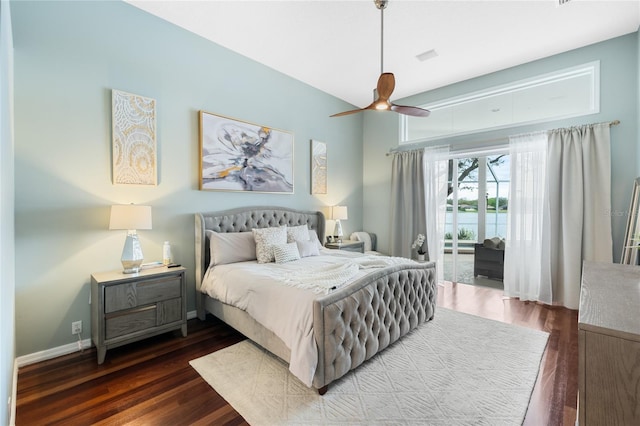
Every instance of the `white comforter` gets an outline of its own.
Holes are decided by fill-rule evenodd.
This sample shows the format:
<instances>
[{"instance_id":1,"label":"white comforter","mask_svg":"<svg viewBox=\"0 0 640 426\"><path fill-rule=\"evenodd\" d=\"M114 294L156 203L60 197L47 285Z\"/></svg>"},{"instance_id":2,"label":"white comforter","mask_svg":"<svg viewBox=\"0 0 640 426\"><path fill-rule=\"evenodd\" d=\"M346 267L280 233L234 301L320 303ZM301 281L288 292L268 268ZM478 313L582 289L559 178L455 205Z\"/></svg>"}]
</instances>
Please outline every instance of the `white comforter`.
<instances>
[{"instance_id":1,"label":"white comforter","mask_svg":"<svg viewBox=\"0 0 640 426\"><path fill-rule=\"evenodd\" d=\"M349 282L362 277L377 267L412 261L404 259L362 255L344 251L322 249L320 256L313 256L282 264L259 264L255 261L221 265L209 268L203 280L201 291L218 300L244 310L256 320L279 337L291 349L290 371L310 388L317 365L318 354L313 335L313 299L318 297L318 293L325 293L345 283L336 283L341 280L344 274L337 281L322 285L322 274L337 270L350 270ZM313 281L320 285L320 291L315 285L309 284Z\"/></svg>"}]
</instances>

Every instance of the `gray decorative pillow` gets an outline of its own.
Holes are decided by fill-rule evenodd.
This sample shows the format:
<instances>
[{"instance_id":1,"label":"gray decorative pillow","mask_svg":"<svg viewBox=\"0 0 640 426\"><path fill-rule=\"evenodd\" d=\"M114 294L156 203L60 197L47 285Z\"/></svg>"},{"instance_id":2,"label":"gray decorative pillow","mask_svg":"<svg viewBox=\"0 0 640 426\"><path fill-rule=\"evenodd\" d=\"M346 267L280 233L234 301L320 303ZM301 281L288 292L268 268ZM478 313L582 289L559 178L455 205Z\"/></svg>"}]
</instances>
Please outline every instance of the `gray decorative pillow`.
<instances>
[{"instance_id":1,"label":"gray decorative pillow","mask_svg":"<svg viewBox=\"0 0 640 426\"><path fill-rule=\"evenodd\" d=\"M319 256L319 250L315 241L309 240L307 241L296 241L298 252L299 250L300 257Z\"/></svg>"},{"instance_id":2,"label":"gray decorative pillow","mask_svg":"<svg viewBox=\"0 0 640 426\"><path fill-rule=\"evenodd\" d=\"M281 244L273 246L273 251L276 263L280 264L300 259L300 255L296 241L291 243Z\"/></svg>"},{"instance_id":3,"label":"gray decorative pillow","mask_svg":"<svg viewBox=\"0 0 640 426\"><path fill-rule=\"evenodd\" d=\"M484 247L494 249L498 249L499 243L500 245L501 239L498 237L494 237L490 239L485 239L483 243Z\"/></svg>"},{"instance_id":4,"label":"gray decorative pillow","mask_svg":"<svg viewBox=\"0 0 640 426\"><path fill-rule=\"evenodd\" d=\"M260 228L251 229L256 243L256 254L258 263L266 263L273 262L275 259L272 246L287 243L287 226L282 227Z\"/></svg>"},{"instance_id":5,"label":"gray decorative pillow","mask_svg":"<svg viewBox=\"0 0 640 426\"><path fill-rule=\"evenodd\" d=\"M294 227L288 226L287 229L287 242L289 243L297 241L307 241L310 239L308 226L306 225L292 226Z\"/></svg>"},{"instance_id":6,"label":"gray decorative pillow","mask_svg":"<svg viewBox=\"0 0 640 426\"><path fill-rule=\"evenodd\" d=\"M205 232L210 241L210 266L246 261L256 260L256 244L252 232L243 232L221 233L208 230Z\"/></svg>"}]
</instances>

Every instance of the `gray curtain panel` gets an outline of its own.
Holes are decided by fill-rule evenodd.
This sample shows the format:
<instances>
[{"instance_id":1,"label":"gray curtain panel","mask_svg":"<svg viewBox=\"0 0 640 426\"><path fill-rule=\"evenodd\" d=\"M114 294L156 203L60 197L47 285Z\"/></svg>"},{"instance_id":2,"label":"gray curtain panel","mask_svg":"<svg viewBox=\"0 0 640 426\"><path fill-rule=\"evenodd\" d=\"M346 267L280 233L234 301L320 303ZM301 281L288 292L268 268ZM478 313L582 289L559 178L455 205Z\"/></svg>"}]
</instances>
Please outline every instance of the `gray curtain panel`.
<instances>
[{"instance_id":1,"label":"gray curtain panel","mask_svg":"<svg viewBox=\"0 0 640 426\"><path fill-rule=\"evenodd\" d=\"M411 245L419 233L426 234L425 192L424 183L424 150L419 150L394 153L392 167L391 212L390 255L411 258L412 254Z\"/></svg>"},{"instance_id":2,"label":"gray curtain panel","mask_svg":"<svg viewBox=\"0 0 640 426\"><path fill-rule=\"evenodd\" d=\"M583 260L606 262L612 262L612 237L610 212L611 208L611 178L610 123L604 123L550 131L547 162L548 196L550 211L550 244L549 251L553 298L554 302L572 309L578 309L582 266Z\"/></svg>"}]
</instances>

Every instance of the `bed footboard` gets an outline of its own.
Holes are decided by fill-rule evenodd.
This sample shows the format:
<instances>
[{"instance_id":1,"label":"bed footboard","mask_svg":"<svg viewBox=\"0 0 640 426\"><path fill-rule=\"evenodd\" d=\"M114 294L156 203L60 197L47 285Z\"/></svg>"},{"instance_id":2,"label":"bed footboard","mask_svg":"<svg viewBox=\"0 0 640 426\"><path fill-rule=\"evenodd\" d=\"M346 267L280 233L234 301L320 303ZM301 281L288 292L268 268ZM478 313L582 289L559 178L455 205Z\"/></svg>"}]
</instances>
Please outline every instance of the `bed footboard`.
<instances>
[{"instance_id":1,"label":"bed footboard","mask_svg":"<svg viewBox=\"0 0 640 426\"><path fill-rule=\"evenodd\" d=\"M410 265L400 265L388 267L362 278L352 285L336 291L314 302L314 334L318 347L318 366L313 382L314 387L320 389L349 372L408 333L420 324L432 319L434 315L437 295L435 267L434 263Z\"/></svg>"}]
</instances>

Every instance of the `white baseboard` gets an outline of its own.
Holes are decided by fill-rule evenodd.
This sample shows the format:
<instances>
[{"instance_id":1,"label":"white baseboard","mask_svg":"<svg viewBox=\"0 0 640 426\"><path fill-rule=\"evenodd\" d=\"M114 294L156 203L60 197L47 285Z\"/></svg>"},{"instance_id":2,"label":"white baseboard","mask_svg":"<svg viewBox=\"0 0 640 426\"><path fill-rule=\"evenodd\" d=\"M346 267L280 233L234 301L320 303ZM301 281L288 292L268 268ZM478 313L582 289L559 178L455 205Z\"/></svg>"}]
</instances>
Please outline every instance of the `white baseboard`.
<instances>
[{"instance_id":1,"label":"white baseboard","mask_svg":"<svg viewBox=\"0 0 640 426\"><path fill-rule=\"evenodd\" d=\"M16 405L17 393L17 385L18 369L18 365L17 360L14 360L13 375L13 381L11 399L10 409L10 413L9 426L15 426Z\"/></svg>"},{"instance_id":2,"label":"white baseboard","mask_svg":"<svg viewBox=\"0 0 640 426\"><path fill-rule=\"evenodd\" d=\"M26 355L17 357L15 361L17 367L15 373L17 378L17 369L25 366L75 352L79 351L78 342L72 343ZM89 338L81 341L82 349L85 349L91 347L92 343L91 339ZM197 311L189 311L187 314L187 320L197 318Z\"/></svg>"},{"instance_id":3,"label":"white baseboard","mask_svg":"<svg viewBox=\"0 0 640 426\"><path fill-rule=\"evenodd\" d=\"M64 355L79 351L78 342L72 343L26 355L16 358L18 368ZM81 341L83 349L91 347L91 339L85 339Z\"/></svg>"}]
</instances>

